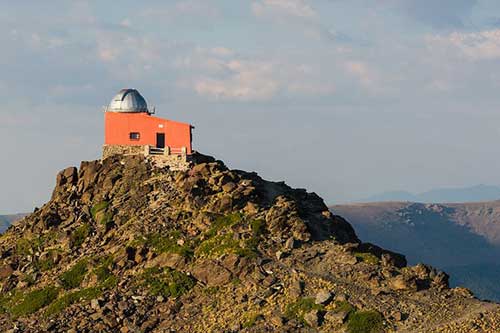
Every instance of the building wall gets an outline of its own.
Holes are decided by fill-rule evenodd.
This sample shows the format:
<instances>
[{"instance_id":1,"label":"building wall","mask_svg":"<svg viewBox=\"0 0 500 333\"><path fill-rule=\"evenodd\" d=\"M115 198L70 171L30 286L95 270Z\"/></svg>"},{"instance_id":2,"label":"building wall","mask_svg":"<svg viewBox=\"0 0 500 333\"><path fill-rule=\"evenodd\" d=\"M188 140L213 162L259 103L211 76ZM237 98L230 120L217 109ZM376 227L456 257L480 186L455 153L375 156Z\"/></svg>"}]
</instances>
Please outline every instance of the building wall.
<instances>
[{"instance_id":1,"label":"building wall","mask_svg":"<svg viewBox=\"0 0 500 333\"><path fill-rule=\"evenodd\" d=\"M188 155L192 153L191 140L191 125L186 123L182 123L151 116L146 113L123 113L105 112L105 145L117 145L140 146L148 145L152 146L156 146L156 133L165 133L165 145L179 151L182 147L186 147ZM137 140L130 140L130 133L139 133L141 137Z\"/></svg>"}]
</instances>

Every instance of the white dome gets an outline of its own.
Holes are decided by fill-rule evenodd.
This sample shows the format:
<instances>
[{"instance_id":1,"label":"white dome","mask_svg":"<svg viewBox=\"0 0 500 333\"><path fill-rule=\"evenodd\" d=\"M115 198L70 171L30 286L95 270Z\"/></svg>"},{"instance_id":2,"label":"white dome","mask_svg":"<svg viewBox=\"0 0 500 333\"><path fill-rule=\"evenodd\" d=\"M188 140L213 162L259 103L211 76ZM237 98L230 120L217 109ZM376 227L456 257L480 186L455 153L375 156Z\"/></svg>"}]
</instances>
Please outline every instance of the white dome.
<instances>
[{"instance_id":1,"label":"white dome","mask_svg":"<svg viewBox=\"0 0 500 333\"><path fill-rule=\"evenodd\" d=\"M137 90L133 89L122 89L112 100L106 110L106 111L111 112L137 113L144 112L149 112L147 104L144 98Z\"/></svg>"}]
</instances>

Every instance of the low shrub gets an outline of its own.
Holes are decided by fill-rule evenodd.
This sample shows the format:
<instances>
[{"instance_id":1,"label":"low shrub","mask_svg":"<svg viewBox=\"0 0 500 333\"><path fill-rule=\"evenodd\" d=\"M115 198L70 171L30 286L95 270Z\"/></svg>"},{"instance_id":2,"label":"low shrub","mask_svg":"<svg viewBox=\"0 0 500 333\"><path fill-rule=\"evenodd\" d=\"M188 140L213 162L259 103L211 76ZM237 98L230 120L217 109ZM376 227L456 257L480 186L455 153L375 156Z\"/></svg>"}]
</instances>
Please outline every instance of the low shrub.
<instances>
[{"instance_id":1,"label":"low shrub","mask_svg":"<svg viewBox=\"0 0 500 333\"><path fill-rule=\"evenodd\" d=\"M178 297L192 289L195 286L196 282L193 278L183 273L173 269L167 268L163 269L157 268L148 268L141 276L143 286L149 289L150 294L157 296L160 295L167 298L170 297Z\"/></svg>"},{"instance_id":2,"label":"low shrub","mask_svg":"<svg viewBox=\"0 0 500 333\"><path fill-rule=\"evenodd\" d=\"M381 314L375 311L359 311L354 313L349 316L347 325L349 333L380 333L384 332L383 325L383 318Z\"/></svg>"},{"instance_id":3,"label":"low shrub","mask_svg":"<svg viewBox=\"0 0 500 333\"><path fill-rule=\"evenodd\" d=\"M355 257L364 262L375 265L379 263L379 258L374 255L370 253L362 252L355 252L354 255Z\"/></svg>"},{"instance_id":4,"label":"low shrub","mask_svg":"<svg viewBox=\"0 0 500 333\"><path fill-rule=\"evenodd\" d=\"M94 205L91 209L91 214L93 219L99 224L103 226L107 229L109 229L113 223L113 217L112 213L108 211L109 206L109 202L105 201L104 201Z\"/></svg>"},{"instance_id":5,"label":"low shrub","mask_svg":"<svg viewBox=\"0 0 500 333\"><path fill-rule=\"evenodd\" d=\"M238 213L234 213L226 215L222 216L219 216L212 224L210 228L205 235L207 236L205 237L213 237L217 235L220 230L224 229L237 224L242 221L243 215L244 214Z\"/></svg>"},{"instance_id":6,"label":"low shrub","mask_svg":"<svg viewBox=\"0 0 500 333\"><path fill-rule=\"evenodd\" d=\"M254 326L258 322L256 321L261 320L264 318L262 314L258 313L252 313L247 315L246 314L244 322L242 323L242 327L245 328L250 328Z\"/></svg>"},{"instance_id":7,"label":"low shrub","mask_svg":"<svg viewBox=\"0 0 500 333\"><path fill-rule=\"evenodd\" d=\"M355 307L348 302L346 301L337 301L333 304L335 304L335 309L334 307L333 312L339 313L337 312L343 312L347 313L348 316L354 312L356 311Z\"/></svg>"},{"instance_id":8,"label":"low shrub","mask_svg":"<svg viewBox=\"0 0 500 333\"><path fill-rule=\"evenodd\" d=\"M50 304L57 296L59 292L59 289L53 286L49 286L42 289L38 289L27 293L20 297L19 303L16 304L11 307L9 312L15 317L24 316L34 313L40 309Z\"/></svg>"},{"instance_id":9,"label":"low shrub","mask_svg":"<svg viewBox=\"0 0 500 333\"><path fill-rule=\"evenodd\" d=\"M83 225L79 227L71 234L70 239L70 243L72 248L77 248L81 246L90 233L90 226L87 224L83 224Z\"/></svg>"},{"instance_id":10,"label":"low shrub","mask_svg":"<svg viewBox=\"0 0 500 333\"><path fill-rule=\"evenodd\" d=\"M68 270L60 275L60 280L64 288L68 290L79 287L84 279L87 272L87 261L85 260L81 260Z\"/></svg>"},{"instance_id":11,"label":"low shrub","mask_svg":"<svg viewBox=\"0 0 500 333\"><path fill-rule=\"evenodd\" d=\"M256 237L260 236L265 233L265 221L260 219L256 219L258 220L253 220L250 222L250 226L254 237Z\"/></svg>"},{"instance_id":12,"label":"low shrub","mask_svg":"<svg viewBox=\"0 0 500 333\"><path fill-rule=\"evenodd\" d=\"M323 305L316 304L313 298L301 298L295 302L287 305L285 312L285 316L289 319L294 319L298 320L304 324L304 325L308 325L307 324L304 319L304 315L313 310L317 310L321 311L325 309Z\"/></svg>"},{"instance_id":13,"label":"low shrub","mask_svg":"<svg viewBox=\"0 0 500 333\"><path fill-rule=\"evenodd\" d=\"M87 301L98 297L102 293L100 288L87 288L84 289L65 294L65 295L59 298L50 304L45 311L45 316L51 316L56 314L60 312L69 306L77 302L83 301Z\"/></svg>"},{"instance_id":14,"label":"low shrub","mask_svg":"<svg viewBox=\"0 0 500 333\"><path fill-rule=\"evenodd\" d=\"M105 210L109 207L109 202L105 201L103 201L95 205L91 208L91 215L94 220L97 220L97 213L98 213Z\"/></svg>"},{"instance_id":15,"label":"low shrub","mask_svg":"<svg viewBox=\"0 0 500 333\"><path fill-rule=\"evenodd\" d=\"M194 253L193 249L188 244L180 245L177 243L180 238L180 232L172 232L166 235L156 234L151 234L147 236L145 243L149 246L154 248L157 252L162 253L176 253L181 255L185 257L192 257Z\"/></svg>"}]
</instances>

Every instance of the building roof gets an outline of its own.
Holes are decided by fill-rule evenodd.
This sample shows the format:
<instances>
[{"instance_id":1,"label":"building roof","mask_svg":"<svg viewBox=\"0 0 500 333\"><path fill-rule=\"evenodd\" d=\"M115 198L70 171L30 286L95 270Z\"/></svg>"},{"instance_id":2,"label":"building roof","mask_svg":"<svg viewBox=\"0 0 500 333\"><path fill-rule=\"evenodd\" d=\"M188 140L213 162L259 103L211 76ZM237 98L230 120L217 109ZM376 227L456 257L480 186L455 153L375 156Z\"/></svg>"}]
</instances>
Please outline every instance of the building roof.
<instances>
[{"instance_id":1,"label":"building roof","mask_svg":"<svg viewBox=\"0 0 500 333\"><path fill-rule=\"evenodd\" d=\"M135 113L146 112L150 113L145 98L135 89L122 89L112 100L109 105L106 109L107 112L118 112Z\"/></svg>"}]
</instances>

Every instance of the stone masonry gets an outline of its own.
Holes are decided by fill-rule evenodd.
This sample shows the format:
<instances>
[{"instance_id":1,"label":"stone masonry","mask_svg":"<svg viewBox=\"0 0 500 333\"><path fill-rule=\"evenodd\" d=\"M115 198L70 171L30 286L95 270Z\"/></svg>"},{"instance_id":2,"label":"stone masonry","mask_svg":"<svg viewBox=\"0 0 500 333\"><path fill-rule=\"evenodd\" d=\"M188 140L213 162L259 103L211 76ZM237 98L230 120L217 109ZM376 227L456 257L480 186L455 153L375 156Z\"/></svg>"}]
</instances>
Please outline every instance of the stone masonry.
<instances>
[{"instance_id":1,"label":"stone masonry","mask_svg":"<svg viewBox=\"0 0 500 333\"><path fill-rule=\"evenodd\" d=\"M143 155L149 159L155 166L163 168L168 166L171 170L178 171L188 170L191 164L190 158L183 149L182 154L172 154L168 146L164 149L162 154L152 153L150 146L137 146L115 145L104 145L102 157L103 160L109 157L116 155L128 156L135 155Z\"/></svg>"}]
</instances>

